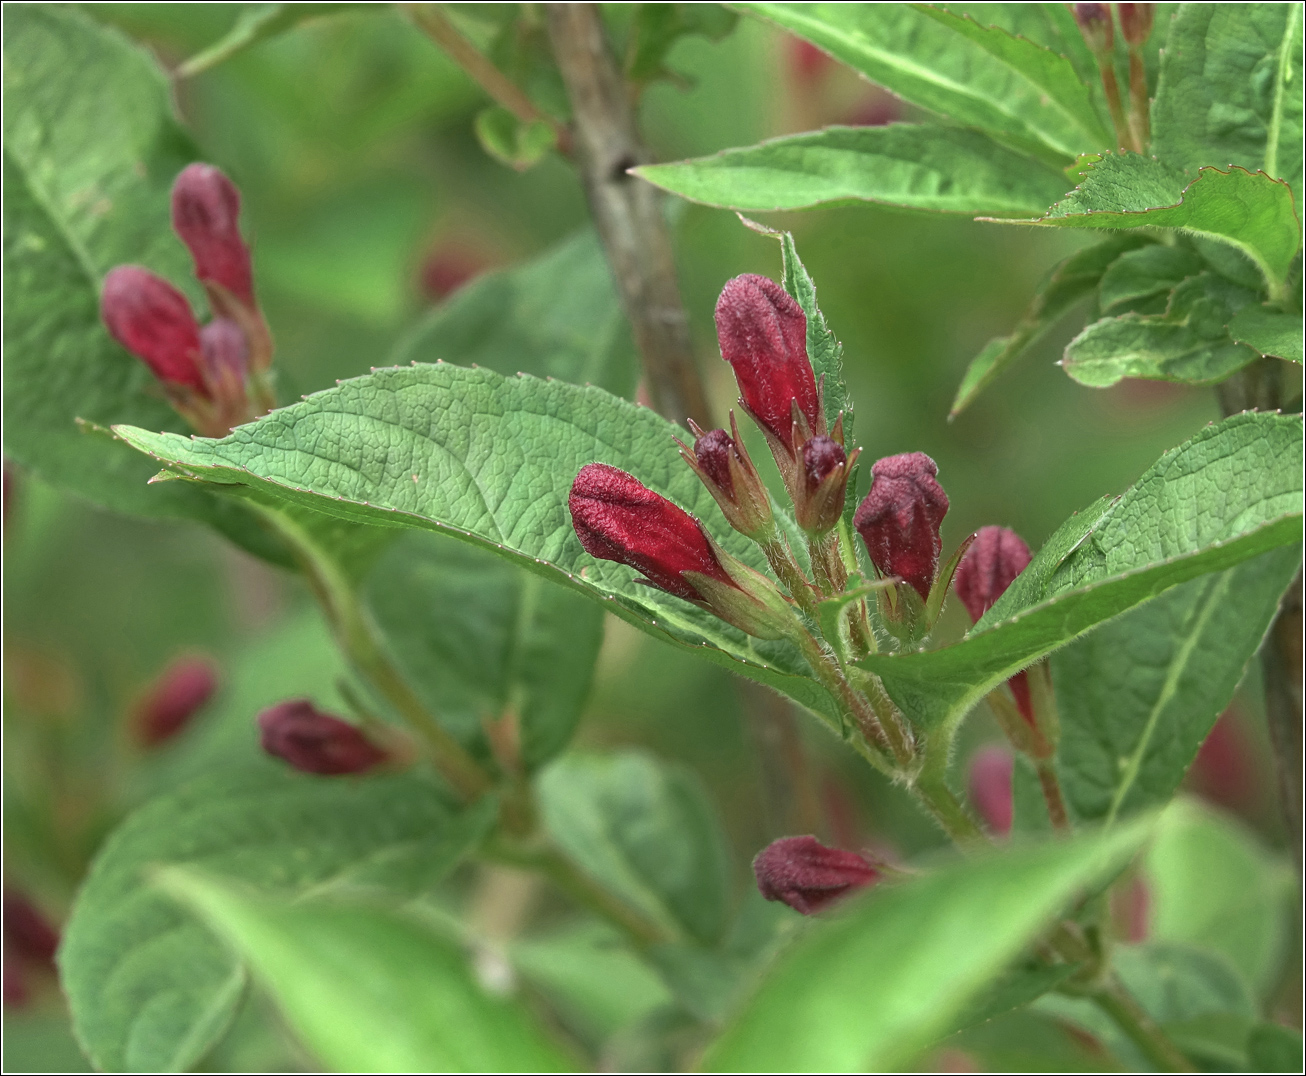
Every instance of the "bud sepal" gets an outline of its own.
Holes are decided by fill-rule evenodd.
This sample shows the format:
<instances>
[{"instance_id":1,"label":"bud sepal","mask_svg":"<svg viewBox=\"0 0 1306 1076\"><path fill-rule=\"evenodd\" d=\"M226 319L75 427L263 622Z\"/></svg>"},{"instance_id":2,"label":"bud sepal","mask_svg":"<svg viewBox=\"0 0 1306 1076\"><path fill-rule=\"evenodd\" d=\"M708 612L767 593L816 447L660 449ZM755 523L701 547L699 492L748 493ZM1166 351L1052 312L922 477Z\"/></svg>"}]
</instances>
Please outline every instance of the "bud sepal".
<instances>
[{"instance_id":1,"label":"bud sepal","mask_svg":"<svg viewBox=\"0 0 1306 1076\"><path fill-rule=\"evenodd\" d=\"M775 537L775 524L769 496L740 436L732 409L730 413L730 435L722 429L705 432L691 419L688 423L696 439L692 449L677 439L682 457L700 479L716 501L731 526L754 541L764 544Z\"/></svg>"}]
</instances>

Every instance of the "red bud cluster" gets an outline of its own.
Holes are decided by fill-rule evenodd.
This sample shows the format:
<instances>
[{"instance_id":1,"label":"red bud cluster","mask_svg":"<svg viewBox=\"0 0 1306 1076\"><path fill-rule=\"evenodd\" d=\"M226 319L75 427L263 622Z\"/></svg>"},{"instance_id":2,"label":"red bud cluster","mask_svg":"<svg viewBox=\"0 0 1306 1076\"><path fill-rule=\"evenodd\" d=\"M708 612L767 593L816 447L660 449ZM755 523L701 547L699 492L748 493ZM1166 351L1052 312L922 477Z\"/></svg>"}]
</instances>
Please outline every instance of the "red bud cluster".
<instances>
[{"instance_id":1,"label":"red bud cluster","mask_svg":"<svg viewBox=\"0 0 1306 1076\"><path fill-rule=\"evenodd\" d=\"M374 744L355 726L339 718L319 711L308 700L300 699L281 703L260 713L257 719L261 732L261 744L265 751L285 761L297 770L318 775L333 776L363 773L390 759L389 753Z\"/></svg>"},{"instance_id":2,"label":"red bud cluster","mask_svg":"<svg viewBox=\"0 0 1306 1076\"><path fill-rule=\"evenodd\" d=\"M765 899L782 902L805 915L815 914L852 892L874 884L879 880L880 871L858 853L823 846L814 836L798 836L775 840L753 860L753 869L760 892Z\"/></svg>"}]
</instances>

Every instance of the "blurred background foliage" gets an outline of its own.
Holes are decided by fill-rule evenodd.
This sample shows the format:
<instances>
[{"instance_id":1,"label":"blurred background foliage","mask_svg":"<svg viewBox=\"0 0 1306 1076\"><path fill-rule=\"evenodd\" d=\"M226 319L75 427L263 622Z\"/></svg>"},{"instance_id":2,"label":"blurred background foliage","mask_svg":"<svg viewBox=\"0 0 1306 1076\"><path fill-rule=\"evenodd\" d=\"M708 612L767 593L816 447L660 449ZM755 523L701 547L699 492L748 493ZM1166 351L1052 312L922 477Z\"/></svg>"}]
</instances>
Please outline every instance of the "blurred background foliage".
<instances>
[{"instance_id":1,"label":"blurred background foliage","mask_svg":"<svg viewBox=\"0 0 1306 1076\"><path fill-rule=\"evenodd\" d=\"M524 172L496 163L478 144L472 121L487 103L481 91L401 15L380 6L313 19L177 86L177 109L208 160L220 165L241 188L262 304L275 335L282 401L384 365L418 320L472 274L528 260L586 223L584 199L573 169L552 153ZM5 482L5 872L57 923L101 837L135 802L222 751L254 751L253 717L270 667L277 692L296 680L327 704L337 659L301 587L195 525L147 522L110 515L6 469ZM1036 548L1069 513L1127 485L1161 453L1219 415L1210 390L1130 381L1101 392L1077 387L1054 366L1071 328L1047 337L1027 360L950 425L945 418L966 362L1016 321L1043 273L1081 241L1075 233L1011 228L861 206L773 216L766 223L792 230L830 325L842 340L860 441L872 458L916 449L933 455L951 502L944 545L989 522L1014 527ZM738 688L725 672L609 619L594 688L577 739L581 745L639 744L696 770L728 822L739 899L750 889L748 861L786 825L783 806L767 802L755 730L743 710L770 703ZM905 116L906 107L773 28L745 19L722 41L682 37L667 59L677 78L652 83L642 95L642 125L658 160L678 159L837 122L881 122ZM700 361L719 418L733 402L733 381L718 355L711 312L723 282L744 271L779 276L779 249L725 211L677 205L674 227L681 282ZM810 722L797 725L831 839L913 854L942 841L927 819ZM577 972L575 947L538 940L518 964L575 1001L575 1034L601 1039L624 1028L614 1049L640 1057L633 1020L661 1012L665 988L596 938L593 961ZM1271 845L1280 844L1256 685L1245 685L1188 784L1238 814ZM168 70L222 36L251 4L85 4L86 13L145 44ZM194 651L212 656L221 671L221 690L202 716L174 742L147 754L127 734L135 702L172 659ZM78 1055L59 1016L54 982L35 978L23 1019L7 1021L6 1063L73 1067ZM273 1025L243 1017L209 1068L294 1067L307 1063ZM472 903L499 883L462 873L452 889ZM978 714L961 745L963 758L998 732ZM1075 1062L1069 1038L1033 1052L1040 1066L1059 1051ZM1280 1005L1290 1013L1300 986L1286 985ZM965 630L956 608L949 636Z\"/></svg>"}]
</instances>

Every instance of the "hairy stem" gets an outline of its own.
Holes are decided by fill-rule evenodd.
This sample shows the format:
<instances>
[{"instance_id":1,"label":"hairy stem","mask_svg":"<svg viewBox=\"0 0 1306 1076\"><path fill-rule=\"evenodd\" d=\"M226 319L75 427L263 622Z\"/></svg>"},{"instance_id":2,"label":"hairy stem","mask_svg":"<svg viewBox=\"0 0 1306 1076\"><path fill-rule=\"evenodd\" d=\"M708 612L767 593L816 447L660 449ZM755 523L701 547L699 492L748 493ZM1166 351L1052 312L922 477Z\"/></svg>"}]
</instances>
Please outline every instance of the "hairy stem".
<instances>
[{"instance_id":1,"label":"hairy stem","mask_svg":"<svg viewBox=\"0 0 1306 1076\"><path fill-rule=\"evenodd\" d=\"M766 542L760 544L770 566L785 587L805 614L815 621L818 616L816 599L812 587L793 558L792 552L785 543L783 538L778 535Z\"/></svg>"},{"instance_id":2,"label":"hairy stem","mask_svg":"<svg viewBox=\"0 0 1306 1076\"><path fill-rule=\"evenodd\" d=\"M934 817L952 840L963 850L987 843L988 838L957 799L940 773L931 768L922 772L912 786L915 795Z\"/></svg>"},{"instance_id":3,"label":"hairy stem","mask_svg":"<svg viewBox=\"0 0 1306 1076\"><path fill-rule=\"evenodd\" d=\"M547 4L547 21L555 57L572 105L575 158L580 170L587 201L615 279L622 305L640 351L652 403L659 413L679 423L691 417L707 428L710 424L706 398L693 355L687 319L678 288L669 233L656 189L628 173L629 169L652 159L638 136L629 90L611 53L597 4Z\"/></svg>"},{"instance_id":4,"label":"hairy stem","mask_svg":"<svg viewBox=\"0 0 1306 1076\"><path fill-rule=\"evenodd\" d=\"M1116 75L1110 61L1099 57L1098 63L1102 82L1116 135L1117 147L1138 151L1138 147L1134 144L1129 123L1126 116Z\"/></svg>"},{"instance_id":5,"label":"hairy stem","mask_svg":"<svg viewBox=\"0 0 1306 1076\"><path fill-rule=\"evenodd\" d=\"M1163 1031L1113 975L1103 987L1089 996L1116 1024L1160 1071L1177 1072L1193 1072L1198 1071L1179 1050Z\"/></svg>"},{"instance_id":6,"label":"hairy stem","mask_svg":"<svg viewBox=\"0 0 1306 1076\"><path fill-rule=\"evenodd\" d=\"M829 597L840 593L844 589L848 576L839 550L837 534L832 531L818 538L809 538L809 553L815 579L818 587L824 596Z\"/></svg>"},{"instance_id":7,"label":"hairy stem","mask_svg":"<svg viewBox=\"0 0 1306 1076\"><path fill-rule=\"evenodd\" d=\"M1036 761L1036 768L1051 823L1059 831L1068 832L1070 828L1068 817L1055 767L1051 759L1041 759Z\"/></svg>"}]
</instances>

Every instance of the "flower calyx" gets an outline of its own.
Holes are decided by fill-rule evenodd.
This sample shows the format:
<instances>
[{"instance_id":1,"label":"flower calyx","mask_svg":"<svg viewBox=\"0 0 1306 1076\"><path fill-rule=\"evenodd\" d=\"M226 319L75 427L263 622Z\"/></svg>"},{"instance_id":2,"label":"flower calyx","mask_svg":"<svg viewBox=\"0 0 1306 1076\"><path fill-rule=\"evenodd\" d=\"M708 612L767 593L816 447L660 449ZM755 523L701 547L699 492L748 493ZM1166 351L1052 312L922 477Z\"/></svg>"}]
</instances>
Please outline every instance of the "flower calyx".
<instances>
[{"instance_id":1,"label":"flower calyx","mask_svg":"<svg viewBox=\"0 0 1306 1076\"><path fill-rule=\"evenodd\" d=\"M708 489L732 527L760 544L771 539L775 532L774 518L768 493L743 443L732 411L730 415L731 433L718 428L705 432L691 419L688 424L696 437L692 449L677 439L682 457Z\"/></svg>"},{"instance_id":2,"label":"flower calyx","mask_svg":"<svg viewBox=\"0 0 1306 1076\"><path fill-rule=\"evenodd\" d=\"M799 454L801 484L794 497L796 521L803 530L813 537L817 537L833 529L842 517L846 498L848 479L861 452L860 447L846 454L841 437L842 419L841 415L835 431L840 438L819 434L804 442Z\"/></svg>"}]
</instances>

